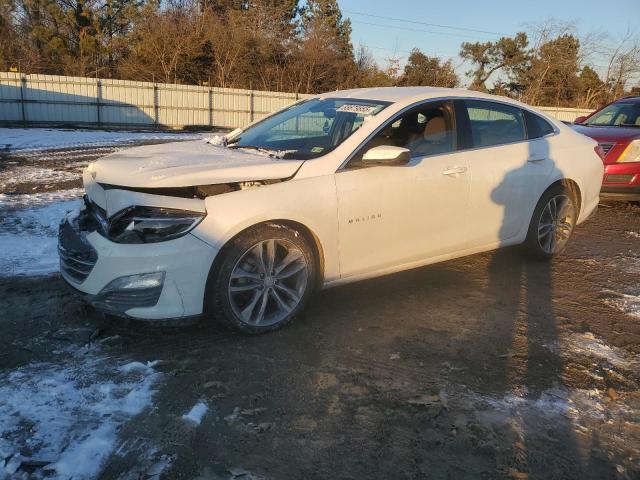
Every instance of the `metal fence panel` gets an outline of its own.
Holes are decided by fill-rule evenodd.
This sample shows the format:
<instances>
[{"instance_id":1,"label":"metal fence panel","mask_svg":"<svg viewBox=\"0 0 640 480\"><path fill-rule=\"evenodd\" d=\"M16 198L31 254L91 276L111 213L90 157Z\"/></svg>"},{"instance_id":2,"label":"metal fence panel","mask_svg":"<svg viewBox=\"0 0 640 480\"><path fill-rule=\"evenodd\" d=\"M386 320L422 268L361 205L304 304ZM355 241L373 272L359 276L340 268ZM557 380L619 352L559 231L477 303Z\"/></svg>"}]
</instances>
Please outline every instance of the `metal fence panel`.
<instances>
[{"instance_id":1,"label":"metal fence panel","mask_svg":"<svg viewBox=\"0 0 640 480\"><path fill-rule=\"evenodd\" d=\"M107 79L98 81L99 97L100 123L120 125L154 125L154 84L149 82L134 82Z\"/></svg>"},{"instance_id":2,"label":"metal fence panel","mask_svg":"<svg viewBox=\"0 0 640 480\"><path fill-rule=\"evenodd\" d=\"M158 85L158 102L159 116L158 120L161 125L179 126L194 125L209 125L209 111L208 92L206 88L202 87L185 85L169 84Z\"/></svg>"},{"instance_id":3,"label":"metal fence panel","mask_svg":"<svg viewBox=\"0 0 640 480\"><path fill-rule=\"evenodd\" d=\"M537 109L542 111L555 118L562 121L573 122L577 117L582 116L588 115L594 111L591 109L566 108L564 107L536 107Z\"/></svg>"},{"instance_id":4,"label":"metal fence panel","mask_svg":"<svg viewBox=\"0 0 640 480\"><path fill-rule=\"evenodd\" d=\"M28 121L41 122L53 122L60 118L62 123L91 123L97 121L95 108L96 84L89 79L78 77L64 77L62 80L57 76L36 74L28 76L27 80L23 82L25 92L24 97L26 104L26 116Z\"/></svg>"},{"instance_id":5,"label":"metal fence panel","mask_svg":"<svg viewBox=\"0 0 640 480\"><path fill-rule=\"evenodd\" d=\"M201 126L235 128L244 126L294 102L308 96L291 93L248 90L198 86L77 77L33 74L26 75L10 72L0 72L0 122L5 123L80 125L107 127L146 127L180 128L188 126ZM577 116L589 114L590 110L568 108L538 107L553 117L566 121L573 121Z\"/></svg>"},{"instance_id":6,"label":"metal fence panel","mask_svg":"<svg viewBox=\"0 0 640 480\"><path fill-rule=\"evenodd\" d=\"M12 122L23 120L21 97L21 77L17 74L10 74L0 80L0 119Z\"/></svg>"}]
</instances>

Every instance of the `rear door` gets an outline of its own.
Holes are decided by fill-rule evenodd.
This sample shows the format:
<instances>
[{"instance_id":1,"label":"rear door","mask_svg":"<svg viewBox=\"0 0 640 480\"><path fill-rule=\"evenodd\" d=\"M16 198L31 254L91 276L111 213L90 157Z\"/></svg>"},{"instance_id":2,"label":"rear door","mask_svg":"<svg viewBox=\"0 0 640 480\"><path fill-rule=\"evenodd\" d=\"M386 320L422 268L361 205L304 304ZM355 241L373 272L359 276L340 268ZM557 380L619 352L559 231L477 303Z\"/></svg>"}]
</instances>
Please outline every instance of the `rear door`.
<instances>
[{"instance_id":1,"label":"rear door","mask_svg":"<svg viewBox=\"0 0 640 480\"><path fill-rule=\"evenodd\" d=\"M548 154L543 143L533 144L527 140L525 117L523 109L504 103L482 100L457 100L458 123L466 132L465 140L466 156L469 165L470 197L469 226L469 240L476 247L507 243L519 236L529 223L540 180Z\"/></svg>"}]
</instances>

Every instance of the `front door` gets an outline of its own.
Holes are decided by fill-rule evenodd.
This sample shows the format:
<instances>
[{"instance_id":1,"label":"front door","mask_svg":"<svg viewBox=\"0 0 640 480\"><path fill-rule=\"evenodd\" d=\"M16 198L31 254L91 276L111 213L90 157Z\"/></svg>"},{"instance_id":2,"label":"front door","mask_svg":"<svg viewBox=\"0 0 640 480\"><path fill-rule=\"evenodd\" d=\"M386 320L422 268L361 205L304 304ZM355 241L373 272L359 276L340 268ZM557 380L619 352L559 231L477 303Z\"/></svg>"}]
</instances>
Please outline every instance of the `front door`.
<instances>
[{"instance_id":1,"label":"front door","mask_svg":"<svg viewBox=\"0 0 640 480\"><path fill-rule=\"evenodd\" d=\"M398 266L421 261L466 248L468 197L469 192L468 167L464 153L456 151L455 119L449 102L430 102L411 110L392 121L359 152L360 156L370 148L383 144L406 147L412 151L412 160L404 166L384 166L362 167L357 156L347 167L336 174L338 205L340 256L341 273L343 277L393 269Z\"/></svg>"}]
</instances>

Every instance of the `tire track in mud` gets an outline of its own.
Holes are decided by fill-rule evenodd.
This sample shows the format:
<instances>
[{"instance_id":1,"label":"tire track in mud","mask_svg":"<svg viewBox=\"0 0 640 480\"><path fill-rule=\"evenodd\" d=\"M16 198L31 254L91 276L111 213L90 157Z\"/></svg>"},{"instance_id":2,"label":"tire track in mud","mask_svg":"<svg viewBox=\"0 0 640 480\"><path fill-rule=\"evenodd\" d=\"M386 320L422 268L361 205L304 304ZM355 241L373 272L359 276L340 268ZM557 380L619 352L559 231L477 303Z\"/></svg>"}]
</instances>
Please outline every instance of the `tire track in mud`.
<instances>
[{"instance_id":1,"label":"tire track in mud","mask_svg":"<svg viewBox=\"0 0 640 480\"><path fill-rule=\"evenodd\" d=\"M421 344L421 338L432 338L434 333L430 325L414 325L405 334L402 341L385 345L386 350L380 354L386 356L401 352L398 361L382 360L368 355L366 349L370 344L360 345L360 351L355 347L332 340L326 345L320 345L326 356L320 360L296 358L297 364L310 368L321 368L325 365L347 365L352 369L374 376L427 383L432 376L434 367L432 361L439 354L426 352L430 345ZM202 335L195 331L195 337L190 333L164 339L162 331L152 338L144 338L138 346L142 348L165 348L175 356L187 355L191 352L207 352L214 356L230 347L272 362L287 364L289 360L280 358L279 353L267 351L257 342L225 332L212 332L213 328L205 328ZM558 326L561 330L570 325L572 318L586 318L600 311L605 321L612 323L621 318L610 307L590 298L589 307L577 302L572 306L565 305L556 313ZM293 327L315 329L314 335L323 336L326 332L315 328L328 313L321 305L340 300L340 295L330 296L311 305L300 325ZM446 370L451 377L464 378L463 372L469 369L464 358L458 359L454 357L437 362L440 371ZM483 275L477 265L464 266L464 259L450 267L457 270L462 266L463 275ZM488 354L487 358L492 364L505 363L515 355L508 352L504 354ZM544 339L533 339L542 354L549 357L555 357L563 353L547 349ZM352 339L358 336L356 327L339 328L338 338ZM478 318L472 327L476 330L466 334L471 337L480 332L482 318ZM409 310L418 310L426 299L417 301L405 306ZM394 327L385 328L381 336L386 337L393 333ZM444 295L450 295L458 287L454 285ZM578 363L586 369L590 366L586 360ZM558 345L562 346L562 335L555 340ZM472 305L462 305L461 311L468 310ZM352 325L353 318L343 320L348 325ZM338 352L326 353L334 346ZM310 344L300 349L314 347ZM411 281L406 274L404 281ZM279 335L289 336L288 331ZM374 341L373 348L380 348ZM539 321L535 316L530 321ZM347 311L350 305L343 305ZM374 281L371 286L377 288ZM386 303L383 298L379 303ZM335 322L330 328L336 327Z\"/></svg>"},{"instance_id":2,"label":"tire track in mud","mask_svg":"<svg viewBox=\"0 0 640 480\"><path fill-rule=\"evenodd\" d=\"M250 456L249 466L262 469L271 478L290 478L301 475L319 479L342 471L345 475L387 479L401 472L418 476L441 471L501 478L522 472L550 468L563 478L603 478L609 476L612 458L622 463L634 453L615 441L617 432L588 417L565 418L566 403L555 399L550 405L561 413L548 416L537 404L536 396L503 397L509 392L497 392L492 397L465 390L469 374L456 369L470 369L469 358L459 358L455 349L436 347L434 353L454 367L448 372L419 366L421 360L427 365L419 340L432 338L436 331L446 329L445 339L457 338L455 315L436 325L419 325L420 316L407 323L391 324L382 315L344 314L370 304L368 289L378 298L378 309L386 313L391 302L406 300L379 292L388 288L387 281L379 280L329 294L312 305L304 320L281 333L273 340L248 339L223 332L204 332L202 337L187 335L178 339L148 340L142 342L144 350L167 349L173 358L194 358L179 385L191 384L194 394L205 380L216 379L229 386L229 397L215 401L221 416L230 412L247 395L269 392L267 421L276 423L275 431L257 439L243 427L203 426L201 435L208 435L227 447L219 457L232 464ZM555 305L560 344L565 334L585 323L590 325L597 312L606 312L593 327L621 318L611 308L592 298L582 298L607 273L595 274L586 282L573 280L570 288L555 288L553 298L579 300L573 305ZM582 443L599 431L596 465L579 466L569 449L547 449L549 431L556 435L556 440L570 444L573 430L579 430ZM413 289L418 298L403 306L403 311L421 310L427 304L443 312L447 307L440 296L425 296L421 287L415 287L416 274L406 273L393 278L403 288ZM483 278L490 256L478 256L448 264L461 277ZM575 364L590 372L595 358L566 351L564 376L572 377L578 374ZM407 404L411 397L426 393L435 398L443 385L458 399L445 405L435 399L430 406ZM370 460L379 469L375 471L339 459L343 452L351 453L380 451L380 456ZM313 442L312 454L279 454L276 460L264 453L276 447L292 452L304 445L296 442ZM559 391L562 396L572 395L570 385L607 387L605 380L565 378L569 393ZM618 386L621 398L610 409L617 425L621 418L614 407L627 401L625 396L634 389L634 382ZM335 385L318 392L312 378L319 373L334 375ZM554 268L556 275L580 278L581 268L569 269L570 259ZM493 366L510 361L488 350L485 355ZM487 337L480 336L468 347L487 351ZM459 286L455 282L438 294L451 298ZM358 339L357 329L369 321L373 328ZM218 374L204 375L198 370L219 365ZM477 333L480 317L474 326L466 325L468 338ZM456 307L463 311L473 311L473 300ZM166 384L165 395L175 394L177 385ZM636 446L639 442L630 431L626 442ZM293 401L284 393L289 389L296 389ZM229 371L243 374L242 385ZM339 447L332 451L330 439L338 439ZM287 413L283 416L274 412L276 404ZM423 440L425 427L434 441ZM399 466L394 472L384 468L391 463ZM340 412L327 418L326 408ZM386 359L397 351L401 354L396 360ZM301 407L296 399L302 398L309 405ZM176 471L190 468L178 462ZM409 456L419 460L420 466L413 465ZM185 451L180 454L193 459L192 453ZM556 352L548 351L543 356L557 356ZM532 455L542 460L530 464ZM527 359L538 362L540 354ZM448 433L455 424L456 435ZM479 447L489 455L477 453ZM341 311L340 319L331 318ZM307 353L315 348L317 355ZM404 452L395 451L401 445Z\"/></svg>"},{"instance_id":3,"label":"tire track in mud","mask_svg":"<svg viewBox=\"0 0 640 480\"><path fill-rule=\"evenodd\" d=\"M336 346L338 352L314 361L306 358L299 352L311 347L304 343L296 349L282 350L289 341L299 337L295 335L269 346L257 341L220 332L205 332L201 338L186 337L187 342L172 340L145 339L139 346L144 350L167 349L172 358L199 357L198 367L205 369L209 365L224 364L223 370L231 368L234 362L242 364L245 371L255 370L256 365L260 365L265 378L258 380L257 389L267 387L271 392L279 390L267 378L279 371L290 372L292 384L308 397L314 395L314 388L308 384L316 373L335 376L335 399L318 400L339 410L351 412L367 424L383 422L385 433L379 439L385 446L379 445L375 448L390 449L393 442L412 443L411 437L419 433L406 431L398 438L400 426L393 424L401 420L404 429L411 429L411 417L419 413L411 397L423 395L438 397L441 389L449 388L448 394L458 398L444 406L440 400L432 400L433 406L423 407L435 411L427 414L427 420L432 423L431 414L437 417L435 428L442 429L445 425L457 423L456 416L465 411L465 423L458 425L458 429L475 429L489 436L483 418L496 416L498 424L490 428L512 428L500 426L514 416L525 418L530 443L544 438L544 433L534 429L557 428L557 415L569 424L563 430L569 432L576 428L596 430L602 427L600 421L578 416L566 418L564 412L571 404L561 399L572 397L572 389L544 392L541 398L552 398L550 406L558 410L558 414L545 412L538 404L537 396L491 396L481 395L468 389L463 382L457 381L454 368L451 377L441 371L426 370L415 363L426 360L419 352L411 351L394 360L379 360L399 347L391 341L390 347L371 349L365 354L357 353L343 345ZM364 445L378 437L368 427L360 425L344 426L353 423L353 419L321 419L316 415L313 421L319 424L309 432L315 438L325 438L346 432L351 439L359 439ZM284 405L291 414L285 419L269 416L268 420L275 420L282 430L273 434L275 441L286 442L289 436L301 434L296 422L301 412ZM273 478L286 478L292 476L292 469L262 457L258 459ZM248 443L245 432L219 427L217 435L221 435L226 443ZM463 472L480 474L483 470L474 470L467 466L456 465L455 455L440 453L437 457L452 471L458 468ZM568 349L559 354L586 368L593 368L594 358L588 355L576 356L575 352ZM312 472L331 474L334 463L319 465L311 458L289 458L293 463L308 462L319 469ZM306 318L303 327L315 336L327 335L336 325L330 325L322 332L314 331L313 322L321 318ZM508 456L516 458L526 454L516 449L501 461L506 471L519 463ZM485 448L502 449L504 455L509 448L491 435L491 440L484 440ZM227 414L239 397L235 394L236 401L220 402L221 415ZM570 461L569 457L563 462L546 451L564 471ZM637 382L618 392L623 396L629 391L637 390ZM465 434L470 441L477 442L477 435ZM448 361L455 360L450 352L443 357ZM199 373L185 374L193 378L201 378ZM339 329L332 332L339 336L346 331ZM406 448L422 448L418 442ZM593 475L600 475L603 470L595 469ZM575 369L569 368L567 375L575 374ZM256 379L254 374L249 381L255 384ZM603 430L601 442L607 440ZM347 471L356 474L351 466ZM506 362L497 357L495 362ZM226 457L235 458L232 452ZM225 381L234 385L227 377ZM576 478L573 474L565 478ZM575 395L583 395L579 390ZM550 350L549 355L557 354ZM193 383L202 383L203 379Z\"/></svg>"}]
</instances>

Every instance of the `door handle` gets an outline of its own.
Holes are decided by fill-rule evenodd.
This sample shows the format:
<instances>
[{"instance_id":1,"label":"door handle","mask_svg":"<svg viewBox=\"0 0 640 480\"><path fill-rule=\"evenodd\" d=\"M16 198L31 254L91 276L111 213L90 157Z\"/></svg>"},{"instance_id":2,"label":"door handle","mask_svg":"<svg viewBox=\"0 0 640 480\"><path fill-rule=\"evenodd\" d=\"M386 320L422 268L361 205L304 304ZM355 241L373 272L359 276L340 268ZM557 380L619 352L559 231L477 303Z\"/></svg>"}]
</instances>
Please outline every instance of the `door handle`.
<instances>
[{"instance_id":1,"label":"door handle","mask_svg":"<svg viewBox=\"0 0 640 480\"><path fill-rule=\"evenodd\" d=\"M442 172L443 175L452 176L465 173L467 171L467 167L461 166L456 166L452 167L448 167L443 171Z\"/></svg>"},{"instance_id":2,"label":"door handle","mask_svg":"<svg viewBox=\"0 0 640 480\"><path fill-rule=\"evenodd\" d=\"M531 155L527 160L528 163L537 163L545 160L546 158L546 156L541 155L537 156L535 155Z\"/></svg>"}]
</instances>

